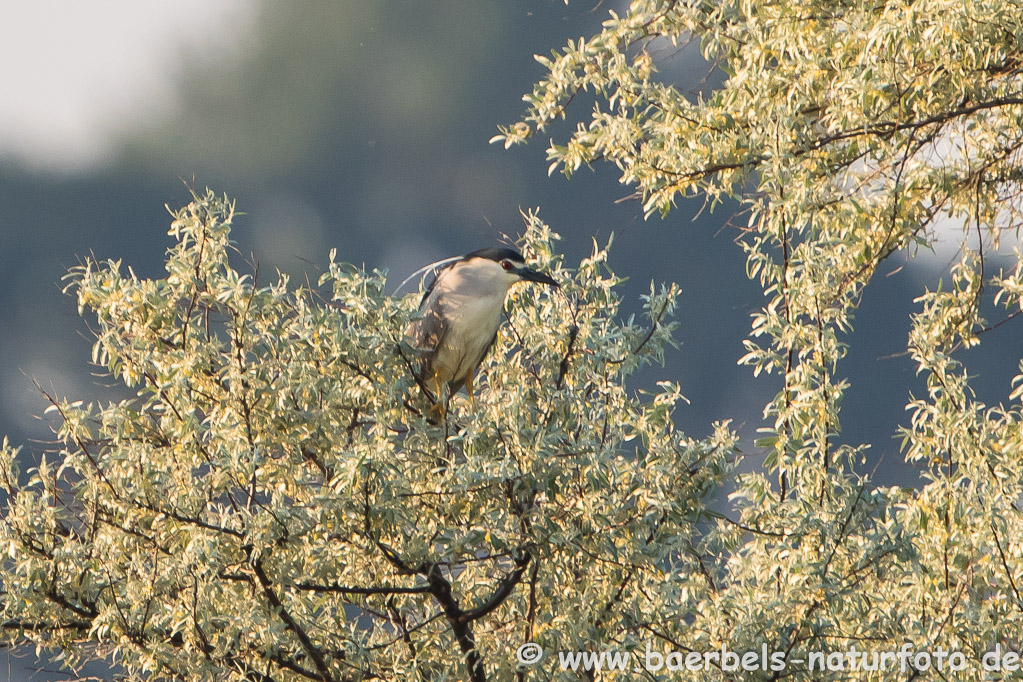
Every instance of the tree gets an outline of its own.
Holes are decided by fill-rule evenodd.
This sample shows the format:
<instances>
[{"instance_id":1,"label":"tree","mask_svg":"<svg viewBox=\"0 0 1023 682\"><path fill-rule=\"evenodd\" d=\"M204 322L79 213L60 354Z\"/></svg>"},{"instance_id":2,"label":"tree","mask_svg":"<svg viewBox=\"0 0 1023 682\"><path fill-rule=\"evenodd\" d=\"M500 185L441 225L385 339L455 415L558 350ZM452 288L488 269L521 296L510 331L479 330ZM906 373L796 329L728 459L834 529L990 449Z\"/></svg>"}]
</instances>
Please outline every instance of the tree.
<instances>
[{"instance_id":1,"label":"tree","mask_svg":"<svg viewBox=\"0 0 1023 682\"><path fill-rule=\"evenodd\" d=\"M770 477L751 473L740 477L737 510L750 533L733 544L715 589L667 619L687 626L664 635L692 648L765 641L805 660L811 651L896 650L906 642L916 652L961 651L970 667L951 676L978 678L988 651L1020 653L1023 624L1023 557L1021 401L1023 374L1005 378L1009 404L985 406L973 395L961 350L980 344L984 333L1020 315L1023 273L1017 248L1009 271L984 267L1007 236L1015 243L1023 218L1021 154L1023 143L1023 5L1003 2L786 2L636 0L623 17L613 15L601 32L540 60L549 72L527 97L528 115L497 137L508 145L524 141L566 115L576 94L590 90L597 99L590 119L548 150L553 167L567 174L600 159L616 164L623 183L636 186L647 213L668 213L679 198L701 195L712 207L728 197L741 201L748 219L741 236L750 275L763 283L765 303L753 321L744 361L755 374L778 374L781 388L765 410L764 438L757 444ZM879 489L857 470L868 444L841 442L838 413L847 382L840 373L854 311L880 264L893 253L929 248L940 224L962 226L962 251L942 287L921 292L906 349L927 381L927 395L911 396L901 439L904 456L924 469L927 483L919 489ZM723 76L723 86L706 96L687 96L657 78L653 55L692 39ZM948 665L940 675L922 656L914 675L949 676ZM805 666L791 666L787 673L814 679Z\"/></svg>"},{"instance_id":2,"label":"tree","mask_svg":"<svg viewBox=\"0 0 1023 682\"><path fill-rule=\"evenodd\" d=\"M444 424L427 421L413 351L402 338L416 311L416 295L387 296L384 276L332 260L317 286L292 287L285 276L266 286L229 265L232 204L208 192L175 214L164 279L143 280L117 262L86 262L69 273L69 288L95 321L94 361L137 393L137 397L100 404L52 400L60 419L59 449L22 474L18 450L3 446L2 486L7 500L0 536L6 549L2 619L8 639L60 650L71 668L90 658L110 656L133 678L288 680L427 679L508 679L517 667L516 647L530 641L578 647L617 632L626 613L654 621L665 592L713 583L701 528L705 500L731 468L735 436L722 424L708 440L694 442L672 428L671 414L680 392L670 383L642 402L627 394L621 382L641 364L659 358L670 338L676 287L652 289L646 300L648 325L615 321L619 301L603 248L571 270L551 248L556 237L533 212L526 215L525 249L562 283L565 296L548 297L535 288L516 290L507 326L488 362L475 413L459 398Z\"/></svg>"}]
</instances>

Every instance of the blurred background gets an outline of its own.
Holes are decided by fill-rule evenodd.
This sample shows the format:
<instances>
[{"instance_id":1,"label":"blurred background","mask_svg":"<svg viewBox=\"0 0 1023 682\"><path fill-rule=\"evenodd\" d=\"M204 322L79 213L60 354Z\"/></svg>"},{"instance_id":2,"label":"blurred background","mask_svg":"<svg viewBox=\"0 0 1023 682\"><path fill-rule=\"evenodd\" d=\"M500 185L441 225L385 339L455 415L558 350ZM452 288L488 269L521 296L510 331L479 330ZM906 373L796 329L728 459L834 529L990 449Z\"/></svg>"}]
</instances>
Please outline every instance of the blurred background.
<instances>
[{"instance_id":1,"label":"blurred background","mask_svg":"<svg viewBox=\"0 0 1023 682\"><path fill-rule=\"evenodd\" d=\"M502 232L515 236L523 228L518 209L540 206L542 216L559 234L570 265L589 253L592 241L616 236L611 265L629 280L624 291L632 311L652 280L681 284L679 350L669 351L665 368L653 367L634 380L636 390L663 378L678 380L691 403L678 409L677 424L694 438L709 434L713 420L730 418L742 429L750 467L760 460L750 443L765 404L779 388L777 377L759 377L736 365L760 291L745 275L743 255L728 224L734 205L699 215L700 201L682 202L667 220L643 220L639 202L614 203L631 192L607 165L581 171L570 181L546 174L545 139L511 150L488 143L498 124L515 122L524 110L521 98L544 73L532 57L596 32L610 10L623 11L621 0L554 0L409 2L378 0L273 3L253 0L95 0L89 3L0 0L0 355L0 433L37 452L52 432L39 417L46 404L33 382L58 395L87 400L103 396L106 389L89 371L90 341L73 300L61 293L61 276L85 254L125 260L142 276L161 277L170 207L188 202L188 186L230 194L244 213L232 234L240 249L257 257L264 280L278 268L295 276L316 275L334 246L342 260L389 270L393 285L427 262L495 244ZM909 393L924 394L905 349L913 297L948 268L959 238L952 233L935 252L910 263L900 254L886 263L863 299L849 356L838 371L852 382L843 411L842 442L872 443L871 460L880 483L914 483L918 473L903 463L895 436ZM990 332L967 358L982 400L1005 402L1018 357L1018 324ZM714 87L714 78L696 50L667 48L653 54L663 77L687 92ZM563 136L590 107L579 101L555 136Z\"/></svg>"}]
</instances>

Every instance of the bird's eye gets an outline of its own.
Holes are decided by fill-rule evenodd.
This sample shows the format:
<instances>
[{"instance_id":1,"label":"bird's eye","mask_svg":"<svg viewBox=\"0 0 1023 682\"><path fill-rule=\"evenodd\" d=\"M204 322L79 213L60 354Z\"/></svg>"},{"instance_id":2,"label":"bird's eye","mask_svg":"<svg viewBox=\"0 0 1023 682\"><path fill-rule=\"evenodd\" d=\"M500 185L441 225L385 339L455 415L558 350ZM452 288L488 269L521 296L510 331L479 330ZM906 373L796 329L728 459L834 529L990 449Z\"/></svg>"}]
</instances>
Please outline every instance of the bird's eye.
<instances>
[{"instance_id":1,"label":"bird's eye","mask_svg":"<svg viewBox=\"0 0 1023 682\"><path fill-rule=\"evenodd\" d=\"M501 264L502 268L506 271L510 271L513 267L511 262L506 260L505 260L501 262Z\"/></svg>"}]
</instances>

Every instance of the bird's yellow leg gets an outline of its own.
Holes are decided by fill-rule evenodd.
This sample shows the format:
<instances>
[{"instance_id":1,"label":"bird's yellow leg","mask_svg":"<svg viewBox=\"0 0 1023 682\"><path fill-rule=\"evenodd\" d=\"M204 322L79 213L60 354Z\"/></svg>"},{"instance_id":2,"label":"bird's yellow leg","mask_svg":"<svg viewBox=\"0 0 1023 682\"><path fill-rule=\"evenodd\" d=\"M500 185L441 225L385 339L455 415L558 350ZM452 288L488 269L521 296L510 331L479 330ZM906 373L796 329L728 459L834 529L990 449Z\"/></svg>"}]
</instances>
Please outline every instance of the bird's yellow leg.
<instances>
[{"instance_id":1,"label":"bird's yellow leg","mask_svg":"<svg viewBox=\"0 0 1023 682\"><path fill-rule=\"evenodd\" d=\"M438 422L443 420L446 416L445 402L445 397L443 393L443 383L438 373L435 373L433 379L436 401L429 409L427 413L428 419Z\"/></svg>"},{"instance_id":2,"label":"bird's yellow leg","mask_svg":"<svg viewBox=\"0 0 1023 682\"><path fill-rule=\"evenodd\" d=\"M433 404L427 411L426 416L428 421L435 423L439 423L446 418L446 412L443 403L438 402Z\"/></svg>"},{"instance_id":3,"label":"bird's yellow leg","mask_svg":"<svg viewBox=\"0 0 1023 682\"><path fill-rule=\"evenodd\" d=\"M471 409L475 412L474 391L473 380L474 378L475 368L471 368L467 374L465 380L465 386Z\"/></svg>"}]
</instances>

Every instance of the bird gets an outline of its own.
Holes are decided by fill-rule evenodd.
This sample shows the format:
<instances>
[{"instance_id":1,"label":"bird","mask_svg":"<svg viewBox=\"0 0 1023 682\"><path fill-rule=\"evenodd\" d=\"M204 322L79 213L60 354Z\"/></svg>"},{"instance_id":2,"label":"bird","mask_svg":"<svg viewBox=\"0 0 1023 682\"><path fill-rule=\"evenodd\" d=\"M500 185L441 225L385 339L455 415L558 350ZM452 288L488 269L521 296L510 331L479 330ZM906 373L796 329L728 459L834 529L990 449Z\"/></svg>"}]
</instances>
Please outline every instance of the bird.
<instances>
[{"instance_id":1,"label":"bird","mask_svg":"<svg viewBox=\"0 0 1023 682\"><path fill-rule=\"evenodd\" d=\"M445 416L447 400L464 387L474 410L473 381L478 368L496 339L507 293L518 282L534 282L560 288L559 284L549 275L526 266L525 260L520 251L512 248L490 247L471 252L459 258L452 259L438 271L420 301L420 317L409 329L410 345L422 353L424 359L420 379L435 391L436 400L428 416Z\"/></svg>"}]
</instances>

